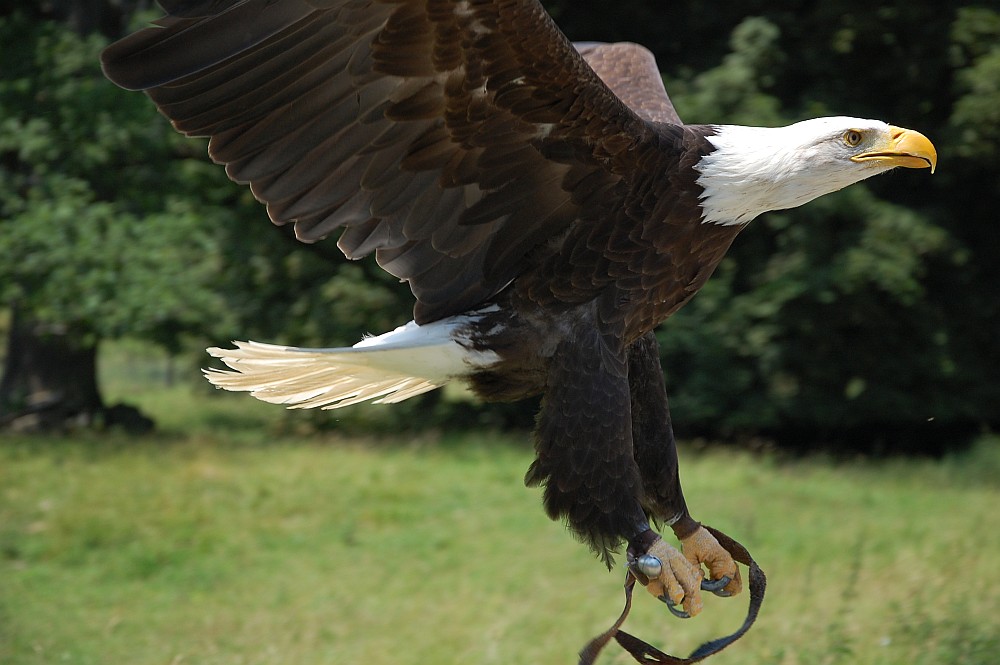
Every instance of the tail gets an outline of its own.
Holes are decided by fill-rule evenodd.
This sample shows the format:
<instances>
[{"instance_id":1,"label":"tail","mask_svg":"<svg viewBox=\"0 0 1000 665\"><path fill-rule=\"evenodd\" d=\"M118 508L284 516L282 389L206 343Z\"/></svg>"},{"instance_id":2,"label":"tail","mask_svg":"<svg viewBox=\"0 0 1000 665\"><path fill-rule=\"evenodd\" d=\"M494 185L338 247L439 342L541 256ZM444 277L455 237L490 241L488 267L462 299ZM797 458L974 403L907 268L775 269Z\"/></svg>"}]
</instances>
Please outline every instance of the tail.
<instances>
[{"instance_id":1,"label":"tail","mask_svg":"<svg viewBox=\"0 0 1000 665\"><path fill-rule=\"evenodd\" d=\"M223 361L231 370L203 369L207 379L219 388L235 391L248 391L253 396L267 402L286 405L290 408L315 408L332 409L370 400L380 403L395 403L429 391L495 362L498 358L495 353L471 351L462 334L469 322L468 316L448 319L421 326L411 322L389 333L365 339L351 348L299 348L251 342L235 342L236 349L209 348L207 352Z\"/></svg>"}]
</instances>

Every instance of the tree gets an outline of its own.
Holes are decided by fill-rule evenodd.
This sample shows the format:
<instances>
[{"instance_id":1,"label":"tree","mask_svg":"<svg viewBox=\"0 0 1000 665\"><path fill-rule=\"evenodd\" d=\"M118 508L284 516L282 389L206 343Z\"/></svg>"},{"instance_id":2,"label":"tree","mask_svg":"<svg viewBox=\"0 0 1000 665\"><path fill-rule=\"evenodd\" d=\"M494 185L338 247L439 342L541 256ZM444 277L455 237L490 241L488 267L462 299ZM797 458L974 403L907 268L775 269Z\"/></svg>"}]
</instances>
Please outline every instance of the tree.
<instances>
[{"instance_id":1,"label":"tree","mask_svg":"<svg viewBox=\"0 0 1000 665\"><path fill-rule=\"evenodd\" d=\"M199 328L202 317L224 311L218 297L203 286L214 279L218 269L216 241L209 229L232 216L222 205L211 206L171 192L199 192L219 186L222 177L186 144L179 140L140 95L124 95L102 77L97 57L106 40L96 35L79 36L60 24L19 12L0 18L0 58L5 63L0 91L0 300L12 310L6 365L0 387L0 423L34 427L89 422L122 415L123 409L105 410L95 378L95 360L99 340L127 334L141 335L175 347L182 333Z\"/></svg>"}]
</instances>

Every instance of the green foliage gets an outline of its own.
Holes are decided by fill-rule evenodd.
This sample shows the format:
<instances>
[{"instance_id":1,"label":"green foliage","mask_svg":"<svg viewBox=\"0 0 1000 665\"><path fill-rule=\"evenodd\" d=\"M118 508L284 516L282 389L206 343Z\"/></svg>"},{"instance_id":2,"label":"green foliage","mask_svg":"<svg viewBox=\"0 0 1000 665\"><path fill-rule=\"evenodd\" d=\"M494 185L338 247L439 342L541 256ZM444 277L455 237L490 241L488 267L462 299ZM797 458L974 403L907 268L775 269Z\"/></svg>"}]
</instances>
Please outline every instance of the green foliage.
<instances>
[{"instance_id":1,"label":"green foliage","mask_svg":"<svg viewBox=\"0 0 1000 665\"><path fill-rule=\"evenodd\" d=\"M371 258L356 262L346 261L333 242L306 245L292 238L290 227L279 229L270 224L260 205L251 202L240 209L240 222L222 228L221 259L225 269L217 288L224 296L235 321L229 328L212 331L235 339L255 338L305 346L350 345L360 340L363 335L391 330L411 318L412 297L407 287L377 267Z\"/></svg>"},{"instance_id":2,"label":"green foliage","mask_svg":"<svg viewBox=\"0 0 1000 665\"><path fill-rule=\"evenodd\" d=\"M815 202L799 214L769 215L723 268L701 295L661 330L676 409L697 421L716 421L718 427L731 430L775 429L782 425L808 423L815 427L853 426L886 417L886 402L902 401L893 410L900 421L921 416L919 393L933 388L900 382L900 373L913 358L899 352L921 342L924 286L927 258L944 253L950 247L945 232L906 208L875 199L867 189L858 186ZM921 354L928 362L946 362L939 350L924 348ZM920 368L931 375L940 374L943 368L931 366Z\"/></svg>"},{"instance_id":3,"label":"green foliage","mask_svg":"<svg viewBox=\"0 0 1000 665\"><path fill-rule=\"evenodd\" d=\"M777 124L781 121L779 100L763 91L774 84L773 71L785 59L777 44L779 29L765 18L751 16L734 29L731 39L731 52L725 56L721 65L697 75L689 82L682 80L671 82L668 88L682 118L701 118L694 122L727 122L732 124L755 125Z\"/></svg>"},{"instance_id":4,"label":"green foliage","mask_svg":"<svg viewBox=\"0 0 1000 665\"><path fill-rule=\"evenodd\" d=\"M5 64L0 97L0 302L13 303L30 318L97 339L127 334L148 336L173 344L180 332L201 329L205 315L225 316L218 294L209 289L218 272L217 247L210 226L231 222L231 213L196 198L198 190L217 185L222 176L199 160L186 160L181 150L189 150L140 95L127 95L103 79L97 57L105 42L97 36L79 37L57 24L14 15L0 18L0 58Z\"/></svg>"},{"instance_id":5,"label":"green foliage","mask_svg":"<svg viewBox=\"0 0 1000 665\"><path fill-rule=\"evenodd\" d=\"M185 201L170 201L163 213L138 217L109 202L97 202L84 181L55 176L46 178L43 185L32 189L21 210L5 219L0 247L0 264L6 266L3 298L30 309L35 320L82 329L99 338L124 335L153 335L174 330L199 329L202 314L222 308L219 298L201 286L211 281L217 267L208 261L190 264L192 256L210 255L210 237L193 231L203 222ZM58 191L45 191L54 186Z\"/></svg>"},{"instance_id":6,"label":"green foliage","mask_svg":"<svg viewBox=\"0 0 1000 665\"><path fill-rule=\"evenodd\" d=\"M961 95L955 102L951 120L952 124L960 130L957 152L964 157L989 160L997 164L1000 144L1000 13L981 7L970 7L961 9L951 31L953 62L960 68L957 75L958 88Z\"/></svg>"}]
</instances>

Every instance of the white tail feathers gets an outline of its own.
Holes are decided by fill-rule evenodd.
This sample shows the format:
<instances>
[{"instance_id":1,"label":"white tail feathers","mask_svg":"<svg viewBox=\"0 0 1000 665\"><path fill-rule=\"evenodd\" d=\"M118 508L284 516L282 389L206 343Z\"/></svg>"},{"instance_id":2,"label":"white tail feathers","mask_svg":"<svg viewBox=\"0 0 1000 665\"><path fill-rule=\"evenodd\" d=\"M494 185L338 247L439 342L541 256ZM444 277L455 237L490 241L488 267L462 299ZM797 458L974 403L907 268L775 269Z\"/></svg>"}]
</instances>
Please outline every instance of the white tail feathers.
<instances>
[{"instance_id":1,"label":"white tail feathers","mask_svg":"<svg viewBox=\"0 0 1000 665\"><path fill-rule=\"evenodd\" d=\"M222 360L233 371L214 369L203 370L209 381L219 388L235 391L245 391L266 402L286 405L290 408L337 408L370 400L380 403L395 403L444 385L448 381L495 362L498 357L491 352L474 352L459 343L452 334L469 318L455 318L419 327L412 322L389 333L363 340L353 347L323 349L290 347L252 342L235 342L236 349L209 348L208 353Z\"/></svg>"}]
</instances>

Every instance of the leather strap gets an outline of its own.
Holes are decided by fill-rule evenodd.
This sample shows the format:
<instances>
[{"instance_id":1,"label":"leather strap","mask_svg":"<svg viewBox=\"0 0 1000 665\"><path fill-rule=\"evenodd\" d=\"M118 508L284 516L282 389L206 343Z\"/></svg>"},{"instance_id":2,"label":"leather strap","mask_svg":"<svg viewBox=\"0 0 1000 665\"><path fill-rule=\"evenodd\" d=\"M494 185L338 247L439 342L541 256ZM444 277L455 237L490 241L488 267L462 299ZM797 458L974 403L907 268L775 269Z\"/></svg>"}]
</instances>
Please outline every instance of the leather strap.
<instances>
[{"instance_id":1,"label":"leather strap","mask_svg":"<svg viewBox=\"0 0 1000 665\"><path fill-rule=\"evenodd\" d=\"M730 553L734 560L749 567L749 606L747 616L741 627L730 635L704 643L687 657L683 658L664 653L646 642L620 629L630 612L632 594L636 581L631 572L627 573L625 585L625 605L617 621L606 631L589 642L580 653L579 665L593 665L603 648L614 638L637 662L670 665L686 665L698 662L721 651L744 635L754 623L758 615L765 595L766 577L744 546L720 531L706 525L701 525L716 538L721 546Z\"/></svg>"}]
</instances>

